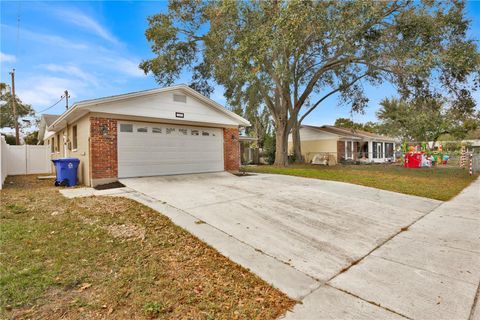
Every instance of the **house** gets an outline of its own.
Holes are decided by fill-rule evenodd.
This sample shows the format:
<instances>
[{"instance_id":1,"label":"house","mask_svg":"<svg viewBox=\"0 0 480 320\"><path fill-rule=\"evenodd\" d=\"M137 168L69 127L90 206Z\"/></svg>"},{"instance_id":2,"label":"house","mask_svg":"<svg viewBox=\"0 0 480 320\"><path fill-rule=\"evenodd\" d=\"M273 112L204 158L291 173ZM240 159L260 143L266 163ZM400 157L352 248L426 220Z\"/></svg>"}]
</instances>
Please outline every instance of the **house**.
<instances>
[{"instance_id":1,"label":"house","mask_svg":"<svg viewBox=\"0 0 480 320\"><path fill-rule=\"evenodd\" d=\"M56 120L60 117L60 115L44 114L41 117L38 127L39 127L38 136L38 144L43 144L45 140L46 140L50 137L56 133L48 130L47 132L47 128Z\"/></svg>"},{"instance_id":2,"label":"house","mask_svg":"<svg viewBox=\"0 0 480 320\"><path fill-rule=\"evenodd\" d=\"M120 178L225 171L236 171L240 168L239 143L239 128L251 125L248 121L185 85L174 86L124 94L79 102L75 104L48 126L46 120L40 132L44 133L40 138L50 147L52 159L63 157L74 157L80 159L78 178L81 184L92 186L113 182Z\"/></svg>"},{"instance_id":3,"label":"house","mask_svg":"<svg viewBox=\"0 0 480 320\"><path fill-rule=\"evenodd\" d=\"M330 126L325 125L320 127L307 125L300 126L300 135L302 155L307 163L327 163L331 165L341 162L355 161L369 163L380 163L394 161L395 139L388 137L360 130ZM289 139L289 153L293 153L292 138L290 134Z\"/></svg>"}]
</instances>

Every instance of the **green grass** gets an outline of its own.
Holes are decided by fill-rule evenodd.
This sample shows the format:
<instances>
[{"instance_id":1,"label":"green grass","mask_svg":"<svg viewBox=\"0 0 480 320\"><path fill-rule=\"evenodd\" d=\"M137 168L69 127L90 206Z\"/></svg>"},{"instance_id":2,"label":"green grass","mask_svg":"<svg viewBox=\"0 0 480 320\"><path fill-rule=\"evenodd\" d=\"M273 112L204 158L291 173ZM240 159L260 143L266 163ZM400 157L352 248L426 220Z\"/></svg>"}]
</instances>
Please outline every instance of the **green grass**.
<instances>
[{"instance_id":1,"label":"green grass","mask_svg":"<svg viewBox=\"0 0 480 320\"><path fill-rule=\"evenodd\" d=\"M0 191L0 318L62 319L127 319L150 318L231 319L235 318L256 319L275 319L293 305L293 301L246 270L232 262L158 213L134 201L122 198L104 197L93 197L70 200L60 195L57 188L51 187L52 181L39 181L33 176L8 177L5 190ZM134 230L130 238L119 237L112 230Z\"/></svg>"},{"instance_id":2,"label":"green grass","mask_svg":"<svg viewBox=\"0 0 480 320\"><path fill-rule=\"evenodd\" d=\"M469 176L467 170L451 167L408 169L396 164L388 164L384 165L339 165L335 166L293 165L284 168L272 166L252 166L244 167L244 171L262 173L281 174L326 180L339 181L407 194L430 198L445 201L450 199L456 195L473 181L475 180L477 176Z\"/></svg>"}]
</instances>

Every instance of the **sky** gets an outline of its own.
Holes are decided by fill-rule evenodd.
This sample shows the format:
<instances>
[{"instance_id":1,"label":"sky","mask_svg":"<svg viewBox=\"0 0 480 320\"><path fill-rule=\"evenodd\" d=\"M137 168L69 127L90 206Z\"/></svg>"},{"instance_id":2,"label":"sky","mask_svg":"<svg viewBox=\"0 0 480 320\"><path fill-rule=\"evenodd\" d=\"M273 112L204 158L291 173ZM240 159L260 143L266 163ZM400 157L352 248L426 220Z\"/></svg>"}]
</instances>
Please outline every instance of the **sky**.
<instances>
[{"instance_id":1,"label":"sky","mask_svg":"<svg viewBox=\"0 0 480 320\"><path fill-rule=\"evenodd\" d=\"M151 74L146 75L137 67L142 60L152 58L153 54L144 33L148 26L147 17L166 10L167 3L163 1L46 1L42 2L28 1L0 1L0 81L10 84L10 71L15 68L16 93L25 102L31 105L38 113L51 106L60 99L67 88L70 95L70 105L78 101L159 87ZM375 114L381 99L395 95L395 88L386 84L379 87L365 86L365 92L370 101L364 114L352 114L348 105L339 106L338 96L332 96L305 119L304 124L318 125L333 124L338 117L350 118L357 122L376 121ZM467 16L471 21L470 38L480 39L480 0L467 3ZM217 86L211 98L222 105L226 105L222 87ZM60 114L65 111L65 103L63 101L43 113ZM176 83L188 83L191 75L185 71ZM476 93L478 104L480 104L480 95Z\"/></svg>"}]
</instances>

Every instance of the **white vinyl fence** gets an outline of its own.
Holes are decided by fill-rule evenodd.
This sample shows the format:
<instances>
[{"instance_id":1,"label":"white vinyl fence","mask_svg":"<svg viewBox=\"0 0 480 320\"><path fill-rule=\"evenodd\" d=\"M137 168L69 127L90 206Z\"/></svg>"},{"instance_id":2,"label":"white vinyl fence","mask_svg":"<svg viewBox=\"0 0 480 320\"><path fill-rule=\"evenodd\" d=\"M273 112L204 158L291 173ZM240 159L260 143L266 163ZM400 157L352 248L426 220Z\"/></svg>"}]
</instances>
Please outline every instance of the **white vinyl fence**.
<instances>
[{"instance_id":1,"label":"white vinyl fence","mask_svg":"<svg viewBox=\"0 0 480 320\"><path fill-rule=\"evenodd\" d=\"M0 165L1 169L0 184L0 189L7 175L36 174L40 174L51 173L52 168L50 158L50 152L48 146L38 145L7 145L3 137L2 136L0 146Z\"/></svg>"},{"instance_id":2,"label":"white vinyl fence","mask_svg":"<svg viewBox=\"0 0 480 320\"><path fill-rule=\"evenodd\" d=\"M1 190L5 179L7 175L7 165L6 167L7 159L7 145L3 136L0 136L0 188Z\"/></svg>"}]
</instances>

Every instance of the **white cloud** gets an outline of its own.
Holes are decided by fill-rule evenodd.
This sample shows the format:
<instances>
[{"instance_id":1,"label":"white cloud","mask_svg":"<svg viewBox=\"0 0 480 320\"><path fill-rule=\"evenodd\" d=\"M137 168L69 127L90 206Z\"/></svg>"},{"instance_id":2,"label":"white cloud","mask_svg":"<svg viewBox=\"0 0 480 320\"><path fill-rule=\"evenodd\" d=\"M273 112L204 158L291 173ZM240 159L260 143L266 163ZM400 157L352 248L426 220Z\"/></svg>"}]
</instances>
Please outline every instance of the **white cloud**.
<instances>
[{"instance_id":1,"label":"white cloud","mask_svg":"<svg viewBox=\"0 0 480 320\"><path fill-rule=\"evenodd\" d=\"M51 76L33 76L26 79L19 84L17 91L23 102L30 104L38 111L39 111L53 104L59 100L65 90L68 89L72 100L81 92L86 89L86 85L83 81ZM52 113L60 113L64 111L65 102L60 102L57 106L45 112Z\"/></svg>"},{"instance_id":2,"label":"white cloud","mask_svg":"<svg viewBox=\"0 0 480 320\"><path fill-rule=\"evenodd\" d=\"M104 56L102 60L104 61L104 66L105 66L114 71L120 73L130 76L135 77L141 77L145 76L144 72L139 68L139 61L131 58L123 57L113 55L111 56Z\"/></svg>"},{"instance_id":3,"label":"white cloud","mask_svg":"<svg viewBox=\"0 0 480 320\"><path fill-rule=\"evenodd\" d=\"M2 52L0 52L0 62L14 62L16 61L16 57L13 55L6 54Z\"/></svg>"},{"instance_id":4,"label":"white cloud","mask_svg":"<svg viewBox=\"0 0 480 320\"><path fill-rule=\"evenodd\" d=\"M62 10L56 10L56 14L62 19L70 23L81 27L114 44L120 44L119 40L100 24L92 18L84 14L77 10L72 10L70 9L66 10L60 9Z\"/></svg>"},{"instance_id":5,"label":"white cloud","mask_svg":"<svg viewBox=\"0 0 480 320\"><path fill-rule=\"evenodd\" d=\"M56 47L61 47L69 49L86 49L89 47L85 44L68 40L68 39L55 35L48 34L35 32L24 28L22 28L20 35L21 38L26 37L24 38L28 39L48 45ZM15 27L9 26L10 25L1 24L2 31L7 32L13 33L17 32Z\"/></svg>"},{"instance_id":6,"label":"white cloud","mask_svg":"<svg viewBox=\"0 0 480 320\"><path fill-rule=\"evenodd\" d=\"M78 67L73 65L64 65L49 63L51 64L43 64L38 67L56 73L60 73L65 74L73 78L77 78L97 86L98 81L96 80L95 76L91 74L84 71Z\"/></svg>"}]
</instances>

